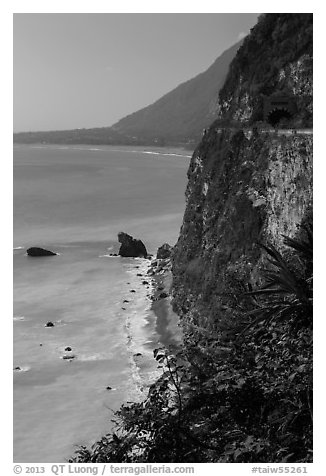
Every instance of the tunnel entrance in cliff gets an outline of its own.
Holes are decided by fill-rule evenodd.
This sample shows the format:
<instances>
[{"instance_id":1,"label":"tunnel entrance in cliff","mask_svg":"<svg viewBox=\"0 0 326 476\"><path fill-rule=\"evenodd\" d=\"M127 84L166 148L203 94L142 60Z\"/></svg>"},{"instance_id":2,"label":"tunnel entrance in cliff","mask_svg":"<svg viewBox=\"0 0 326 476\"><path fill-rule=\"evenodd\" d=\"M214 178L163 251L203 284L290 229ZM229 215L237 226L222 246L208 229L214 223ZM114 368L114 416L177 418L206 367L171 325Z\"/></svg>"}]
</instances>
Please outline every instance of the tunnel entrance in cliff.
<instances>
[{"instance_id":1,"label":"tunnel entrance in cliff","mask_svg":"<svg viewBox=\"0 0 326 476\"><path fill-rule=\"evenodd\" d=\"M274 127L280 124L289 120L293 117L291 113L288 109L282 108L278 109L273 110L268 114L267 121Z\"/></svg>"},{"instance_id":2,"label":"tunnel entrance in cliff","mask_svg":"<svg viewBox=\"0 0 326 476\"><path fill-rule=\"evenodd\" d=\"M281 125L282 123L286 123L294 117L297 111L297 107L295 98L293 96L284 94L275 94L271 96L264 99L264 120L273 126Z\"/></svg>"}]
</instances>

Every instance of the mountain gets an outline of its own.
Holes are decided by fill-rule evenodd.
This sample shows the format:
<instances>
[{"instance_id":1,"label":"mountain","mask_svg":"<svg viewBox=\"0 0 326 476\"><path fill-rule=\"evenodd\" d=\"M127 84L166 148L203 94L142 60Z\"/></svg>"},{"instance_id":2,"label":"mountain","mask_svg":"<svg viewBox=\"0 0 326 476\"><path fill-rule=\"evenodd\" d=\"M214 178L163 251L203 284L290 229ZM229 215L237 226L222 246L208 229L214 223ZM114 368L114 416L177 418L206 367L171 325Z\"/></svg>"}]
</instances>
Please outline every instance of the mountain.
<instances>
[{"instance_id":1,"label":"mountain","mask_svg":"<svg viewBox=\"0 0 326 476\"><path fill-rule=\"evenodd\" d=\"M14 134L14 143L42 143L87 144L158 145L193 144L199 141L204 128L210 124L216 115L216 99L225 79L231 61L234 57L242 42L238 42L226 51L204 72L192 79L180 85L172 91L168 93L153 104L122 119L111 127L57 131L23 132Z\"/></svg>"},{"instance_id":2,"label":"mountain","mask_svg":"<svg viewBox=\"0 0 326 476\"><path fill-rule=\"evenodd\" d=\"M122 134L152 141L156 139L160 143L164 142L179 141L183 142L196 141L201 137L202 132L212 121L216 113L216 101L218 93L224 82L231 62L242 42L238 42L222 54L206 71L187 81L165 95L153 104L125 117L111 127Z\"/></svg>"}]
</instances>

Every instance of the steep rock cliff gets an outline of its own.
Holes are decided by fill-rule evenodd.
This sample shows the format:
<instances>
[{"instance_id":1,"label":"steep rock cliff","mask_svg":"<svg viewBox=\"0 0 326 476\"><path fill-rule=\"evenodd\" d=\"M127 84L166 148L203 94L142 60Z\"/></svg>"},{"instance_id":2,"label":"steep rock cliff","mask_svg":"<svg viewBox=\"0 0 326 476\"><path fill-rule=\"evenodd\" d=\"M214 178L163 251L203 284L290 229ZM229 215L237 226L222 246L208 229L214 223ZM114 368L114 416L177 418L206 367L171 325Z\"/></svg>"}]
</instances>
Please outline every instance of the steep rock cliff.
<instances>
[{"instance_id":1,"label":"steep rock cliff","mask_svg":"<svg viewBox=\"0 0 326 476\"><path fill-rule=\"evenodd\" d=\"M251 30L251 34L246 37L236 56L232 62L225 82L219 94L219 119L225 122L239 122L251 124L257 121L263 121L264 101L273 94L284 94L294 97L297 108L297 113L295 118L297 127L304 126L312 126L312 52L313 43L312 38L313 18L312 14L266 14L261 16L256 26Z\"/></svg>"},{"instance_id":2,"label":"steep rock cliff","mask_svg":"<svg viewBox=\"0 0 326 476\"><path fill-rule=\"evenodd\" d=\"M183 322L214 328L219 322L235 305L237 297L248 283L258 284L264 260L259 243L271 243L283 248L282 234L293 237L312 207L312 134L256 129L255 117L260 120L262 92L272 94L291 90L291 94L296 95L298 108L295 120L303 126L312 111L312 90L311 31L307 29L311 22L311 15L264 15L245 41L231 65L226 82L219 95L220 117L210 128L193 154L188 173L189 180L186 192L186 208L180 235L173 254L173 301L175 309L183 318ZM290 51L277 48L277 40L284 46L294 44L297 37L297 47ZM261 72L268 69L266 62L273 64L273 74L265 76ZM253 67L260 57L260 72ZM255 95L255 85L261 92ZM233 127L235 119L239 127Z\"/></svg>"},{"instance_id":3,"label":"steep rock cliff","mask_svg":"<svg viewBox=\"0 0 326 476\"><path fill-rule=\"evenodd\" d=\"M218 133L212 128L202 141L192 158L188 173L189 180L186 192L187 204L179 239L175 248L173 263L174 285L174 304L178 312L189 320L212 325L218 321L219 313L223 313L237 291L244 291L241 287L244 282L256 283L261 265L261 249L258 243L271 242L277 246L282 247L282 234L293 236L312 205L312 137L308 135L283 136L271 133L257 134L248 139L242 131Z\"/></svg>"}]
</instances>

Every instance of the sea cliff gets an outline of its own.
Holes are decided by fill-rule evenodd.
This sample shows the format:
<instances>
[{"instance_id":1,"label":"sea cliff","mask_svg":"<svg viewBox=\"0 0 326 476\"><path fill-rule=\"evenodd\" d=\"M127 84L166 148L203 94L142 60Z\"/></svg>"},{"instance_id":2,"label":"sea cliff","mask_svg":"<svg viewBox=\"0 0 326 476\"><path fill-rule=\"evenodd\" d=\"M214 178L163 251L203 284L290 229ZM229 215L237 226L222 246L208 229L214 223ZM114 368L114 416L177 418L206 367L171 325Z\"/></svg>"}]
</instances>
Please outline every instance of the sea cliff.
<instances>
[{"instance_id":1,"label":"sea cliff","mask_svg":"<svg viewBox=\"0 0 326 476\"><path fill-rule=\"evenodd\" d=\"M271 243L280 248L284 247L282 235L294 237L312 207L312 135L297 134L285 135L272 132L254 132L248 139L242 130L217 132L212 126L194 153L189 168L186 195L187 200L183 223L173 257L173 288L174 306L180 316L185 316L185 321L199 323L206 326L214 326L220 313L225 314L225 307L234 293L240 292L243 281L251 283L253 287L259 284L259 278L263 263L261 243Z\"/></svg>"},{"instance_id":2,"label":"sea cliff","mask_svg":"<svg viewBox=\"0 0 326 476\"><path fill-rule=\"evenodd\" d=\"M244 281L253 286L259 284L261 270L264 264L260 243L270 243L284 250L283 234L294 238L312 208L312 129L305 129L312 124L312 14L267 14L261 16L257 24L246 38L231 64L225 83L219 94L217 119L206 132L192 157L188 173L188 183L186 193L186 208L180 234L173 257L173 285L174 307L185 320L214 326L220 313L225 313L225 304L233 293L238 293ZM272 97L291 98L295 105L291 115L287 114L286 105L276 107L280 116L276 130L270 126L267 105Z\"/></svg>"}]
</instances>

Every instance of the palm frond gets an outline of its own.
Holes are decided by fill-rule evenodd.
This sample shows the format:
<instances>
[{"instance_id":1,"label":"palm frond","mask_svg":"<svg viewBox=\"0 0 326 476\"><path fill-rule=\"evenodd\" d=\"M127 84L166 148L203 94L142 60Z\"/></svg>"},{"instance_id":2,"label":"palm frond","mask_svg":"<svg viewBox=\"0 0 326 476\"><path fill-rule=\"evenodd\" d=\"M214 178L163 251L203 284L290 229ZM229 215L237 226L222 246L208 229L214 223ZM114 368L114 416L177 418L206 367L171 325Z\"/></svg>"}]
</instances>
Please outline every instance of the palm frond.
<instances>
[{"instance_id":1,"label":"palm frond","mask_svg":"<svg viewBox=\"0 0 326 476\"><path fill-rule=\"evenodd\" d=\"M313 257L313 231L312 224L310 223L302 227L304 230L306 235L306 239L302 238L292 238L282 235L284 240L285 245L295 250L305 258L309 261L312 261Z\"/></svg>"},{"instance_id":2,"label":"palm frond","mask_svg":"<svg viewBox=\"0 0 326 476\"><path fill-rule=\"evenodd\" d=\"M263 322L267 324L272 321L283 321L292 317L297 317L301 316L298 322L304 317L308 323L312 317L312 269L310 273L303 272L294 267L292 268L288 261L282 255L273 244L266 245L260 244L267 254L267 260L271 267L263 270L265 281L264 285L256 290L252 290L252 287L248 287L249 291L241 295L253 298L252 302L255 307L244 315L251 321L242 324L244 325L239 336L246 332L249 328ZM296 239L283 236L285 245L291 248L297 255L301 255L307 263L312 260L312 226L305 226L306 239L300 238ZM300 261L304 268L304 261Z\"/></svg>"}]
</instances>

